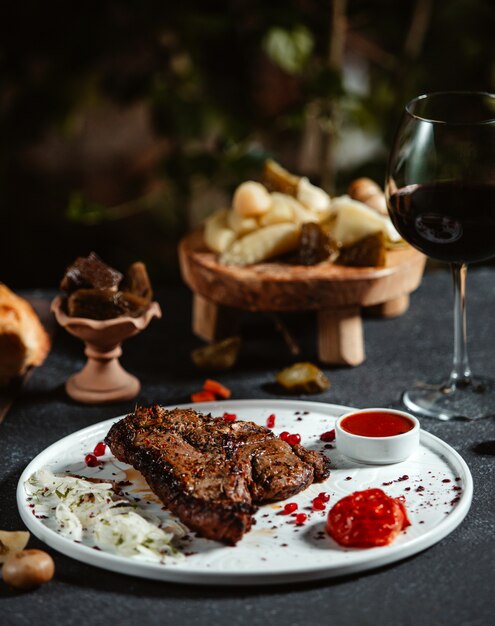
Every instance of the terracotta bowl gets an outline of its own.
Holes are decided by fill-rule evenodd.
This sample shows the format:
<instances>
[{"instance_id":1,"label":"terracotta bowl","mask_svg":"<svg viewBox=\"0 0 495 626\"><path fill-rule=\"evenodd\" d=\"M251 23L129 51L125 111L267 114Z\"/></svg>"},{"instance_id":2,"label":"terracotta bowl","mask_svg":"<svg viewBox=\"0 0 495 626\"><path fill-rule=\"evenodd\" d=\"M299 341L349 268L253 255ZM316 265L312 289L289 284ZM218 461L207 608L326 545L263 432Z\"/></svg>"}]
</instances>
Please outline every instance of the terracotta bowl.
<instances>
[{"instance_id":1,"label":"terracotta bowl","mask_svg":"<svg viewBox=\"0 0 495 626\"><path fill-rule=\"evenodd\" d=\"M85 342L85 353L88 358L87 363L81 371L71 376L67 381L65 387L69 396L77 401L90 404L108 403L132 399L139 393L141 386L138 379L124 370L119 361L122 352L121 342L145 329L154 317L161 318L161 310L158 302L152 302L147 310L139 317L120 317L108 320L96 320L68 316L62 308L62 297L56 297L51 304L51 309L58 323L70 333Z\"/></svg>"}]
</instances>

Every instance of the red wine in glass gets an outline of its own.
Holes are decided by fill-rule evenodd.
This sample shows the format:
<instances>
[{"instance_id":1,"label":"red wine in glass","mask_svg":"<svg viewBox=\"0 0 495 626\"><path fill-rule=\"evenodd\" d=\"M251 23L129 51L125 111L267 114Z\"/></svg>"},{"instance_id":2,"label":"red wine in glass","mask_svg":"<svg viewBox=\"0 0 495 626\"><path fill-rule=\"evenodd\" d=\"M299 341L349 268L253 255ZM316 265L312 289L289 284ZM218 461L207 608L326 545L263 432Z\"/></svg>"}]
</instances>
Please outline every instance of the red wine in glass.
<instances>
[{"instance_id":1,"label":"red wine in glass","mask_svg":"<svg viewBox=\"0 0 495 626\"><path fill-rule=\"evenodd\" d=\"M456 419L476 419L495 415L495 382L482 376L473 376L468 360L466 336L465 286L467 265L495 257L495 95L483 92L443 92L424 95L414 99L406 106L393 144L388 164L385 189L389 213L396 228L405 240L429 257L450 263L454 280L454 348L453 365L449 379L441 385L424 383L404 392L402 399L407 408L419 415L445 420Z\"/></svg>"},{"instance_id":2,"label":"red wine in glass","mask_svg":"<svg viewBox=\"0 0 495 626\"><path fill-rule=\"evenodd\" d=\"M495 184L475 184L451 182L441 182L420 185L413 184L400 189L389 197L390 213L393 223L406 241L431 258L451 263L469 263L486 260L495 256Z\"/></svg>"}]
</instances>

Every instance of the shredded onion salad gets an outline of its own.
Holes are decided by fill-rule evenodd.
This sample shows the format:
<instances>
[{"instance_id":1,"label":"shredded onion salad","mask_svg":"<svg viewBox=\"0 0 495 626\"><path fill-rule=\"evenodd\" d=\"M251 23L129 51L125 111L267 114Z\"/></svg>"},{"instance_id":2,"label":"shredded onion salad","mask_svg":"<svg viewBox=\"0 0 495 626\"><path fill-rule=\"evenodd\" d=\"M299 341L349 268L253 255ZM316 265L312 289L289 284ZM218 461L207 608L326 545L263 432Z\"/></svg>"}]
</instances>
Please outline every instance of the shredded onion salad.
<instances>
[{"instance_id":1,"label":"shredded onion salad","mask_svg":"<svg viewBox=\"0 0 495 626\"><path fill-rule=\"evenodd\" d=\"M180 523L172 519L163 520L127 499L115 494L111 482L94 482L71 476L58 476L43 467L26 481L26 489L35 502L46 510L54 509L57 531L65 537L89 545L95 546L102 550L127 557L144 559L163 563L168 557L183 558L183 554L173 545L173 541L182 537L187 533L187 529Z\"/></svg>"}]
</instances>

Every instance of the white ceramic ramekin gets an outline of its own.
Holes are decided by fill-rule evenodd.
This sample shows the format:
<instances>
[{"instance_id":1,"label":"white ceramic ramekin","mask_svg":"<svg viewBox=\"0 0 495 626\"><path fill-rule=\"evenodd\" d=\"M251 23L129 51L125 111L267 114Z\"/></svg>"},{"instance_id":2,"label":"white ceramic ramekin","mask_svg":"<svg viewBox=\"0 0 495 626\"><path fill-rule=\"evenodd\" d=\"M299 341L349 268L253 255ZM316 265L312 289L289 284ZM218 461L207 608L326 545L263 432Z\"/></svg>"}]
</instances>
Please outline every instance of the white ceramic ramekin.
<instances>
[{"instance_id":1,"label":"white ceramic ramekin","mask_svg":"<svg viewBox=\"0 0 495 626\"><path fill-rule=\"evenodd\" d=\"M381 465L397 463L405 460L415 451L419 444L420 425L418 420L411 414L397 410L382 408L369 408L367 409L353 411L342 416L338 419L335 426L336 444L339 451L347 457L361 463ZM342 428L341 423L348 416L357 414L377 412L406 417L413 423L413 428L407 432L396 435L383 437L375 437L352 434Z\"/></svg>"}]
</instances>

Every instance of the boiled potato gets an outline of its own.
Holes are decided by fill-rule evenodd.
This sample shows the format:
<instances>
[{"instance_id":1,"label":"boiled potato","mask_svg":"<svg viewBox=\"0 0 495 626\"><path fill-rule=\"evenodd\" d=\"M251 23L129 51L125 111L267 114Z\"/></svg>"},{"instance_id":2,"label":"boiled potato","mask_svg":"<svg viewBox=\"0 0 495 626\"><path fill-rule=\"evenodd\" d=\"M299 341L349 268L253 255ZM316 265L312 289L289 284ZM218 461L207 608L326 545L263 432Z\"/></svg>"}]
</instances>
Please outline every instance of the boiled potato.
<instances>
[{"instance_id":1,"label":"boiled potato","mask_svg":"<svg viewBox=\"0 0 495 626\"><path fill-rule=\"evenodd\" d=\"M300 230L295 224L287 223L280 223L266 226L245 236L241 239L234 242L230 248L221 256L220 262L225 264L242 266L254 264L293 250L297 248L299 241Z\"/></svg>"},{"instance_id":2,"label":"boiled potato","mask_svg":"<svg viewBox=\"0 0 495 626\"><path fill-rule=\"evenodd\" d=\"M318 215L314 212L308 209L297 200L294 198L290 198L294 216L293 220L299 227L304 223L312 222L317 223L320 221Z\"/></svg>"},{"instance_id":3,"label":"boiled potato","mask_svg":"<svg viewBox=\"0 0 495 626\"><path fill-rule=\"evenodd\" d=\"M272 204L270 210L261 217L259 221L261 226L266 226L272 224L291 222L293 222L294 216L294 211L291 203L294 199L289 196L281 193L272 193Z\"/></svg>"},{"instance_id":4,"label":"boiled potato","mask_svg":"<svg viewBox=\"0 0 495 626\"><path fill-rule=\"evenodd\" d=\"M226 208L225 210L220 210L214 213L206 220L204 234L204 241L209 248L218 253L222 253L229 248L236 238L236 234L228 225L228 218L229 212Z\"/></svg>"},{"instance_id":5,"label":"boiled potato","mask_svg":"<svg viewBox=\"0 0 495 626\"><path fill-rule=\"evenodd\" d=\"M228 223L229 227L233 230L238 238L243 236L255 230L260 226L256 218L252 217L243 217L238 213L232 210L228 213Z\"/></svg>"},{"instance_id":6,"label":"boiled potato","mask_svg":"<svg viewBox=\"0 0 495 626\"><path fill-rule=\"evenodd\" d=\"M233 210L243 217L255 217L264 214L270 209L272 202L270 194L266 188L260 183L252 181L247 181L237 187L233 199Z\"/></svg>"},{"instance_id":7,"label":"boiled potato","mask_svg":"<svg viewBox=\"0 0 495 626\"><path fill-rule=\"evenodd\" d=\"M317 214L320 221L327 219L331 214L332 212L330 196L322 189L312 184L307 177L303 177L299 181L296 198L308 209Z\"/></svg>"},{"instance_id":8,"label":"boiled potato","mask_svg":"<svg viewBox=\"0 0 495 626\"><path fill-rule=\"evenodd\" d=\"M400 236L389 219L380 215L375 211L363 203L353 200L348 196L342 196L333 200L332 206L336 213L336 219L331 229L331 235L341 246L348 246L368 236L381 231L389 241L400 241Z\"/></svg>"}]
</instances>

